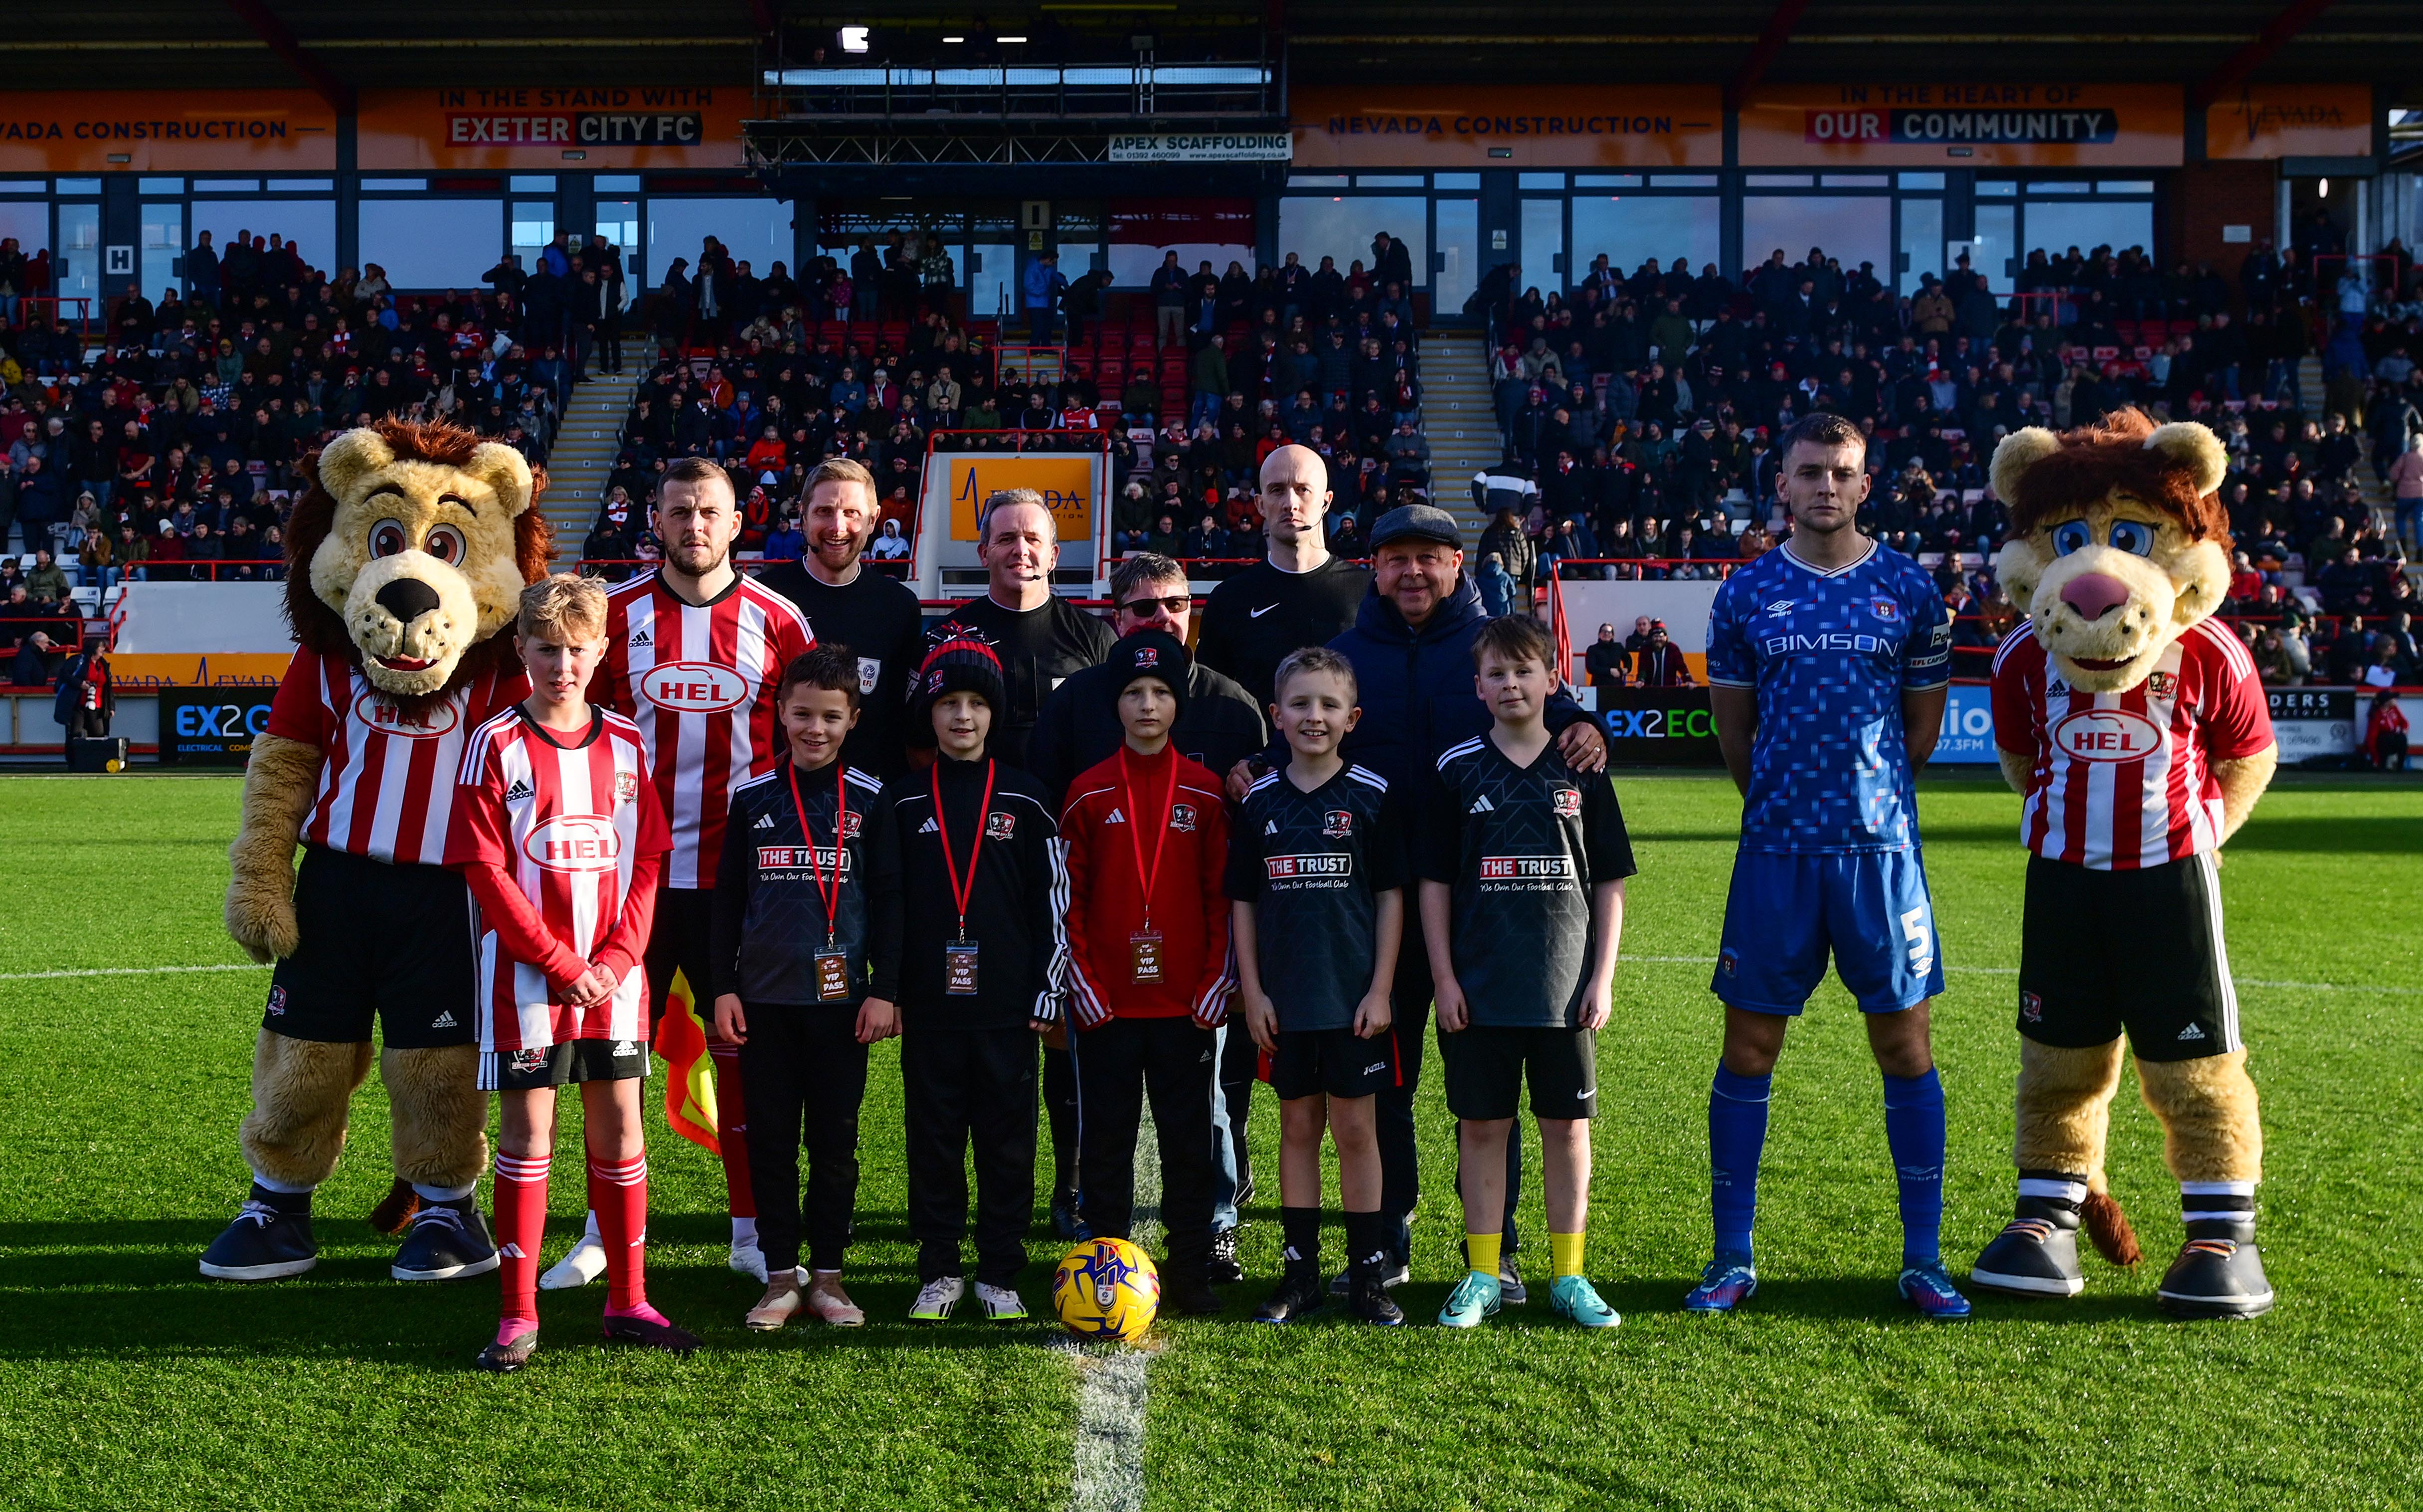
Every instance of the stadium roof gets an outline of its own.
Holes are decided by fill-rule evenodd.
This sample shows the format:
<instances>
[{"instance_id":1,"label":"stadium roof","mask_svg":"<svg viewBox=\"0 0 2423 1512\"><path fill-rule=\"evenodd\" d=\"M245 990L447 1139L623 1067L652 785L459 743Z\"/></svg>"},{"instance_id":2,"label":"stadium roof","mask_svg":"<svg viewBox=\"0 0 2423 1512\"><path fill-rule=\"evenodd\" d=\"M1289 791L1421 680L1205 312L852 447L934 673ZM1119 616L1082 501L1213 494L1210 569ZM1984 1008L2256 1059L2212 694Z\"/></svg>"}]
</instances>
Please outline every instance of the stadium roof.
<instances>
[{"instance_id":1,"label":"stadium roof","mask_svg":"<svg viewBox=\"0 0 2423 1512\"><path fill-rule=\"evenodd\" d=\"M1286 35L1294 79L1534 83L1886 80L2177 83L2193 89L2238 79L2392 83L2398 105L2423 106L2423 5L2412 0L2146 0L2126 8L2088 0L1942 5L1932 0L1541 0L1477 7L1466 0L1058 0L973 8L961 0L887 0L860 8L757 0L602 0L581 5L447 0L335 7L287 0L89 0L74 7L24 7L9 24L20 82L69 89L311 87L334 93L369 87L627 82L738 85L773 57L760 39L781 31L784 61L800 61L843 24L869 24L877 35L871 61L936 61L951 36L1011 59L1125 55L1138 33L1157 33L1163 57L1254 55L1267 28Z\"/></svg>"}]
</instances>

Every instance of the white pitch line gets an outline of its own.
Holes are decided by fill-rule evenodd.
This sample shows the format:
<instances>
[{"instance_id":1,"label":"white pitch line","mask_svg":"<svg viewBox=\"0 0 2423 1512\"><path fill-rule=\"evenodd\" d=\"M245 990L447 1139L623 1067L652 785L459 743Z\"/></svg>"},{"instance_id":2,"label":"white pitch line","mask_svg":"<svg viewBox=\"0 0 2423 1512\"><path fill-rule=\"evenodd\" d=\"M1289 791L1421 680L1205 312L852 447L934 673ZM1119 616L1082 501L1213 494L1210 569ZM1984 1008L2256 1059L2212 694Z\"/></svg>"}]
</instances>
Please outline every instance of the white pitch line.
<instances>
[{"instance_id":1,"label":"white pitch line","mask_svg":"<svg viewBox=\"0 0 2423 1512\"><path fill-rule=\"evenodd\" d=\"M2423 990L2405 986L2309 983L2240 977L2235 979L2237 985L2263 988L2337 993L2356 993L2423 998ZM1621 960L1655 964L1714 965L1718 959L1713 956L1624 954ZM1950 974L1969 974L2016 977L2019 973L2016 968L1950 966L1943 969Z\"/></svg>"},{"instance_id":2,"label":"white pitch line","mask_svg":"<svg viewBox=\"0 0 2423 1512\"><path fill-rule=\"evenodd\" d=\"M0 973L0 981L29 981L178 973L198 973L262 970L270 969L269 966L251 963L204 965L175 965L55 970L17 973Z\"/></svg>"},{"instance_id":3,"label":"white pitch line","mask_svg":"<svg viewBox=\"0 0 2423 1512\"><path fill-rule=\"evenodd\" d=\"M1148 1367L1153 1355L1148 1349L1114 1345L1088 1349L1063 1336L1061 1341L1079 1374L1070 1512L1138 1512L1144 1502L1143 1462ZM1134 1165L1134 1200L1131 1240L1149 1252L1161 1236L1161 1168L1156 1139L1148 1123L1140 1131Z\"/></svg>"}]
</instances>

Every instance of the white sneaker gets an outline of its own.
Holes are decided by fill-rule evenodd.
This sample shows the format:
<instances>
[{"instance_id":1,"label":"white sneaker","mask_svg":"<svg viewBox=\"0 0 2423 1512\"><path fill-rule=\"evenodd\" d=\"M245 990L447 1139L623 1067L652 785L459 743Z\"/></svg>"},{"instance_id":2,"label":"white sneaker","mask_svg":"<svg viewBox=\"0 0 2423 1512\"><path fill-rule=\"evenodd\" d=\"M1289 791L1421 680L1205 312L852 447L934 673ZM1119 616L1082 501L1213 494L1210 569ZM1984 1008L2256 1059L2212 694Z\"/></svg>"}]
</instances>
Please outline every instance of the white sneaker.
<instances>
[{"instance_id":1,"label":"white sneaker","mask_svg":"<svg viewBox=\"0 0 2423 1512\"><path fill-rule=\"evenodd\" d=\"M838 1271L816 1274L804 1292L807 1304L816 1316L828 1325L837 1327L859 1327L864 1324L865 1313L847 1295Z\"/></svg>"},{"instance_id":2,"label":"white sneaker","mask_svg":"<svg viewBox=\"0 0 2423 1512\"><path fill-rule=\"evenodd\" d=\"M754 1244L734 1244L728 1252L728 1266L733 1271L746 1275L762 1284L768 1283L768 1269L762 1250Z\"/></svg>"},{"instance_id":3,"label":"white sneaker","mask_svg":"<svg viewBox=\"0 0 2423 1512\"><path fill-rule=\"evenodd\" d=\"M997 1322L1019 1321L1026 1318L1028 1314L1021 1298L1015 1289L996 1286L979 1282L974 1286L976 1298L985 1310L988 1320Z\"/></svg>"},{"instance_id":4,"label":"white sneaker","mask_svg":"<svg viewBox=\"0 0 2423 1512\"><path fill-rule=\"evenodd\" d=\"M576 1289L592 1284L605 1273L608 1258L598 1238L585 1235L563 1258L542 1273L537 1284L541 1289L554 1290Z\"/></svg>"},{"instance_id":5,"label":"white sneaker","mask_svg":"<svg viewBox=\"0 0 2423 1512\"><path fill-rule=\"evenodd\" d=\"M936 1322L946 1320L966 1293L966 1284L961 1277L945 1277L926 1282L921 1288L910 1310L909 1316L912 1321Z\"/></svg>"}]
</instances>

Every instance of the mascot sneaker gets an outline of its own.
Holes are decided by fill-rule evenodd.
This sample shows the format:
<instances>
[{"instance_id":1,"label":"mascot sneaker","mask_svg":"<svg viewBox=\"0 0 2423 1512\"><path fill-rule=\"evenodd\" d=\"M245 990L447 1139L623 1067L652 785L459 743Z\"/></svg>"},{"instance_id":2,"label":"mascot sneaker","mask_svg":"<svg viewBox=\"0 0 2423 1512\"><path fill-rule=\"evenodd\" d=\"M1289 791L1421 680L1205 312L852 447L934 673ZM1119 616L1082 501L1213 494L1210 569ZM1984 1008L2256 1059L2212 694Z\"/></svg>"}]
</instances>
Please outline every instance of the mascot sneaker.
<instances>
[{"instance_id":1,"label":"mascot sneaker","mask_svg":"<svg viewBox=\"0 0 2423 1512\"><path fill-rule=\"evenodd\" d=\"M1902 1297L1910 1303L1924 1319L1940 1321L1966 1320L1972 1314L1971 1302L1954 1286L1940 1262L1907 1268L1899 1274L1897 1287Z\"/></svg>"},{"instance_id":2,"label":"mascot sneaker","mask_svg":"<svg viewBox=\"0 0 2423 1512\"><path fill-rule=\"evenodd\" d=\"M2251 1222L2207 1221L2188 1223L2188 1239L2166 1273L2156 1294L2159 1306L2180 1318L2254 1318L2271 1311L2275 1297L2262 1268Z\"/></svg>"},{"instance_id":3,"label":"mascot sneaker","mask_svg":"<svg viewBox=\"0 0 2423 1512\"><path fill-rule=\"evenodd\" d=\"M594 1235L585 1234L563 1258L542 1273L538 1283L540 1288L547 1290L576 1289L592 1284L605 1273L607 1258L600 1240Z\"/></svg>"},{"instance_id":4,"label":"mascot sneaker","mask_svg":"<svg viewBox=\"0 0 2423 1512\"><path fill-rule=\"evenodd\" d=\"M1255 1313L1255 1321L1269 1324L1283 1324L1302 1321L1321 1309L1327 1301L1326 1290L1316 1272L1307 1268L1291 1267L1284 1272L1279 1286Z\"/></svg>"},{"instance_id":5,"label":"mascot sneaker","mask_svg":"<svg viewBox=\"0 0 2423 1512\"><path fill-rule=\"evenodd\" d=\"M2066 1298L2078 1295L2085 1286L2076 1246L2080 1217L2073 1205L2024 1196L2018 1201L2015 1219L1979 1253L1968 1279L1972 1289L2023 1298Z\"/></svg>"},{"instance_id":6,"label":"mascot sneaker","mask_svg":"<svg viewBox=\"0 0 2423 1512\"><path fill-rule=\"evenodd\" d=\"M1025 1320L1029 1315L1021 1296L1014 1288L1001 1287L979 1282L974 1284L974 1294L989 1322L1014 1322Z\"/></svg>"},{"instance_id":7,"label":"mascot sneaker","mask_svg":"<svg viewBox=\"0 0 2423 1512\"><path fill-rule=\"evenodd\" d=\"M199 1262L200 1274L216 1280L264 1281L302 1274L316 1266L317 1251L311 1224L309 1193L276 1194L256 1184L238 1216L209 1247Z\"/></svg>"},{"instance_id":8,"label":"mascot sneaker","mask_svg":"<svg viewBox=\"0 0 2423 1512\"><path fill-rule=\"evenodd\" d=\"M934 1279L924 1284L912 1303L908 1315L911 1321L937 1322L947 1320L957 1305L965 1296L966 1284L962 1277L952 1276Z\"/></svg>"},{"instance_id":9,"label":"mascot sneaker","mask_svg":"<svg viewBox=\"0 0 2423 1512\"><path fill-rule=\"evenodd\" d=\"M753 1331L776 1331L786 1326L802 1308L803 1299L795 1271L776 1277L756 1304L743 1315L744 1328Z\"/></svg>"},{"instance_id":10,"label":"mascot sneaker","mask_svg":"<svg viewBox=\"0 0 2423 1512\"><path fill-rule=\"evenodd\" d=\"M1687 1293L1684 1304L1686 1311L1729 1313L1756 1293L1758 1280L1753 1265L1747 1257L1718 1255L1704 1269L1702 1282Z\"/></svg>"},{"instance_id":11,"label":"mascot sneaker","mask_svg":"<svg viewBox=\"0 0 2423 1512\"><path fill-rule=\"evenodd\" d=\"M1377 1271L1370 1271L1356 1277L1353 1284L1349 1300L1350 1313L1358 1321L1370 1325L1388 1327L1402 1326L1406 1320L1402 1310L1393 1299Z\"/></svg>"},{"instance_id":12,"label":"mascot sneaker","mask_svg":"<svg viewBox=\"0 0 2423 1512\"><path fill-rule=\"evenodd\" d=\"M498 1269L501 1261L483 1216L473 1197L422 1205L415 1215L409 1235L391 1265L391 1278L401 1281L437 1281L479 1276Z\"/></svg>"}]
</instances>

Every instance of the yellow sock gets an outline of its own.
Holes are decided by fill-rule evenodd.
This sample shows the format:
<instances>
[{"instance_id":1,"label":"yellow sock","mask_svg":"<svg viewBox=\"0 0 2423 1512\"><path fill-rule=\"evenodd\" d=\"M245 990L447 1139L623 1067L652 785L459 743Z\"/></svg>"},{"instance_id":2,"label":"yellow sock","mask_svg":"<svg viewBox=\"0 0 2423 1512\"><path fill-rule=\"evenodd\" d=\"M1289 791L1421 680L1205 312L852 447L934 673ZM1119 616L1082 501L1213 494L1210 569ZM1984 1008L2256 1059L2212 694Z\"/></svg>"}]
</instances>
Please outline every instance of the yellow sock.
<instances>
[{"instance_id":1,"label":"yellow sock","mask_svg":"<svg viewBox=\"0 0 2423 1512\"><path fill-rule=\"evenodd\" d=\"M1475 1273L1494 1280L1498 1277L1502 1235L1496 1233L1484 1235L1466 1233L1465 1239L1469 1268Z\"/></svg>"},{"instance_id":2,"label":"yellow sock","mask_svg":"<svg viewBox=\"0 0 2423 1512\"><path fill-rule=\"evenodd\" d=\"M1551 1233L1550 1236L1553 1260L1553 1274L1558 1277L1582 1275L1586 1235L1580 1233L1565 1234Z\"/></svg>"}]
</instances>

